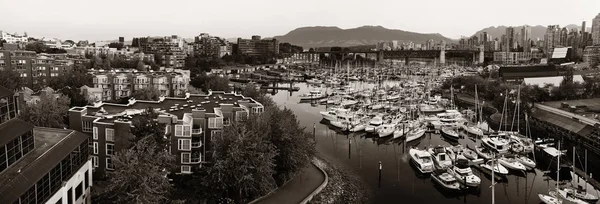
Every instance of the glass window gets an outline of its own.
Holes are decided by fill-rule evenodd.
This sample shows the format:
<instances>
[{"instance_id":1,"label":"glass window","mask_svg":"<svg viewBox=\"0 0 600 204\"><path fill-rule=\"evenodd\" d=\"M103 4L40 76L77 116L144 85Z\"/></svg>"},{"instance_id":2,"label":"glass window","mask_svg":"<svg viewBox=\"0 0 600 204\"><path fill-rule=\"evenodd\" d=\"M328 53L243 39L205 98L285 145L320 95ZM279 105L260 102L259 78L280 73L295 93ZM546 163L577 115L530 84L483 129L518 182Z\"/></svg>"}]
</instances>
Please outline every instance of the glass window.
<instances>
[{"instance_id":1,"label":"glass window","mask_svg":"<svg viewBox=\"0 0 600 204\"><path fill-rule=\"evenodd\" d=\"M72 188L69 188L67 192L67 196L68 204L73 204L73 197Z\"/></svg>"},{"instance_id":2,"label":"glass window","mask_svg":"<svg viewBox=\"0 0 600 204\"><path fill-rule=\"evenodd\" d=\"M186 165L182 165L181 168L181 173L191 173L191 166Z\"/></svg>"},{"instance_id":3,"label":"glass window","mask_svg":"<svg viewBox=\"0 0 600 204\"><path fill-rule=\"evenodd\" d=\"M191 126L187 125L184 125L183 128L183 136L189 136L187 137L191 136Z\"/></svg>"},{"instance_id":4,"label":"glass window","mask_svg":"<svg viewBox=\"0 0 600 204\"><path fill-rule=\"evenodd\" d=\"M99 166L98 163L98 157L96 156L91 156L92 160L93 167L95 168Z\"/></svg>"},{"instance_id":5,"label":"glass window","mask_svg":"<svg viewBox=\"0 0 600 204\"><path fill-rule=\"evenodd\" d=\"M114 142L114 129L108 128L105 129L106 141Z\"/></svg>"},{"instance_id":6,"label":"glass window","mask_svg":"<svg viewBox=\"0 0 600 204\"><path fill-rule=\"evenodd\" d=\"M107 157L106 160L106 169L110 170L114 170L114 166L112 162L112 158L111 157Z\"/></svg>"},{"instance_id":7,"label":"glass window","mask_svg":"<svg viewBox=\"0 0 600 204\"><path fill-rule=\"evenodd\" d=\"M191 150L191 139L179 139L178 142L178 149L181 150Z\"/></svg>"},{"instance_id":8,"label":"glass window","mask_svg":"<svg viewBox=\"0 0 600 204\"><path fill-rule=\"evenodd\" d=\"M89 178L89 172L86 170L84 174L85 189L89 188L90 186L90 182L91 182Z\"/></svg>"},{"instance_id":9,"label":"glass window","mask_svg":"<svg viewBox=\"0 0 600 204\"><path fill-rule=\"evenodd\" d=\"M83 185L81 182L76 186L75 191L75 200L79 199L83 194Z\"/></svg>"},{"instance_id":10,"label":"glass window","mask_svg":"<svg viewBox=\"0 0 600 204\"><path fill-rule=\"evenodd\" d=\"M175 136L183 136L183 125L175 125Z\"/></svg>"},{"instance_id":11,"label":"glass window","mask_svg":"<svg viewBox=\"0 0 600 204\"><path fill-rule=\"evenodd\" d=\"M97 127L93 127L93 139L96 140L98 139L98 128Z\"/></svg>"},{"instance_id":12,"label":"glass window","mask_svg":"<svg viewBox=\"0 0 600 204\"><path fill-rule=\"evenodd\" d=\"M114 144L107 143L106 146L106 155L114 155Z\"/></svg>"},{"instance_id":13,"label":"glass window","mask_svg":"<svg viewBox=\"0 0 600 204\"><path fill-rule=\"evenodd\" d=\"M184 164L190 163L191 157L191 153L181 153L181 163Z\"/></svg>"},{"instance_id":14,"label":"glass window","mask_svg":"<svg viewBox=\"0 0 600 204\"><path fill-rule=\"evenodd\" d=\"M93 152L94 154L98 154L99 150L98 146L98 142L93 142Z\"/></svg>"},{"instance_id":15,"label":"glass window","mask_svg":"<svg viewBox=\"0 0 600 204\"><path fill-rule=\"evenodd\" d=\"M92 121L82 121L82 131L85 132L92 132Z\"/></svg>"}]
</instances>

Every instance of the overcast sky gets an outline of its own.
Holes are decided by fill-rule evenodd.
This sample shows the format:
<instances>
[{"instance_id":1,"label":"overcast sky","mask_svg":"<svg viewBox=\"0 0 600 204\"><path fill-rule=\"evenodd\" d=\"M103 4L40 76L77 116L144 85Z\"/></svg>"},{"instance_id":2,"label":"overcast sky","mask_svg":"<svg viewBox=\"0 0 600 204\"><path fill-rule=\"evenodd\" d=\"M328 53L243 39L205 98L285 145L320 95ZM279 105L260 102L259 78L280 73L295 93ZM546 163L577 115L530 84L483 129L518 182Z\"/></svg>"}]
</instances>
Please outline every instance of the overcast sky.
<instances>
[{"instance_id":1,"label":"overcast sky","mask_svg":"<svg viewBox=\"0 0 600 204\"><path fill-rule=\"evenodd\" d=\"M117 39L120 35L131 41L132 37L176 34L185 37L191 37L203 32L227 38L240 37L248 37L255 34L267 37L284 34L296 28L306 26L337 26L341 28L351 28L367 25L380 25L387 28L426 33L438 33L451 38L471 35L477 31L490 26L507 25L541 25L558 24L562 26L569 24L581 24L582 20L586 20L591 28L591 21L600 11L600 0L402 0L208 0L168 0L164 1L148 0L0 0L0 30L21 33L26 30L30 36L78 40L87 39L92 41Z\"/></svg>"}]
</instances>

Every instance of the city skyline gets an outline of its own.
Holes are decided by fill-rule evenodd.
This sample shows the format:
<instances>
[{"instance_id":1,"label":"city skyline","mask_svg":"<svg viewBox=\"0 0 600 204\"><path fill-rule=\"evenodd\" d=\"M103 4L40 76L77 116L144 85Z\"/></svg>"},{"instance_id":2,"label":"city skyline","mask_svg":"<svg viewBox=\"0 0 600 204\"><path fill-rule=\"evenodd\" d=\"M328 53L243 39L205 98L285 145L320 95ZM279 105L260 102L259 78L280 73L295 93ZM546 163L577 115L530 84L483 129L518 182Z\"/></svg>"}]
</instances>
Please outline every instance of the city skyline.
<instances>
[{"instance_id":1,"label":"city skyline","mask_svg":"<svg viewBox=\"0 0 600 204\"><path fill-rule=\"evenodd\" d=\"M36 0L26 0L15 4L5 0L0 0L0 7L4 8L0 17L10 20L0 22L0 30L20 33L27 32L30 36L90 41L113 40L123 35L127 40L139 36L150 36L177 35L188 38L203 32L227 38L243 37L248 39L252 34L267 37L283 35L295 28L309 26L336 26L344 29L370 25L380 25L387 28L422 33L438 33L453 39L458 39L462 36L469 36L482 29L492 26L540 25L544 26L557 24L561 25L580 24L582 20L590 22L600 11L600 2L593 0L579 0L570 3L582 6L571 13L564 11L564 4L556 0L547 1L541 0L526 1L509 0L499 3L491 1L484 4L475 0L463 0L456 2L436 2L432 0L416 1L407 3L388 1L370 1L368 5L358 1L349 2L331 1L322 2L314 0L283 3L271 0L264 0L249 2L228 1L214 2L194 2L182 0L169 1L168 4L109 0L100 5L88 6L86 2L80 2L72 0L62 0L49 2ZM28 12L22 12L20 5L27 5ZM412 19L421 14L417 21L407 21L401 19ZM294 15L289 15L289 9L294 10ZM334 9L343 4L344 9ZM518 16L527 16L526 20ZM391 8L388 13L383 10ZM515 3L521 6L514 7Z\"/></svg>"}]
</instances>

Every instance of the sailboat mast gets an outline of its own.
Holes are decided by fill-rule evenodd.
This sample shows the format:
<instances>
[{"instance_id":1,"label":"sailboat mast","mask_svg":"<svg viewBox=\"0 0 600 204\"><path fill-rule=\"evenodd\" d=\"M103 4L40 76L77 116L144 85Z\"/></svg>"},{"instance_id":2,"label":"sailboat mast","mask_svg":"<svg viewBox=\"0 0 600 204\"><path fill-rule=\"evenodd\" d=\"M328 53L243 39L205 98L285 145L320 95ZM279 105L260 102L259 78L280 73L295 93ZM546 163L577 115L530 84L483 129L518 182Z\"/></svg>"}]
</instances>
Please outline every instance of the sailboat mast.
<instances>
[{"instance_id":1,"label":"sailboat mast","mask_svg":"<svg viewBox=\"0 0 600 204\"><path fill-rule=\"evenodd\" d=\"M559 187L560 179L559 177L560 175L559 171L560 173L560 155L561 157L560 144L561 144L559 140L558 146L557 167L557 181L556 188L558 191Z\"/></svg>"},{"instance_id":2,"label":"sailboat mast","mask_svg":"<svg viewBox=\"0 0 600 204\"><path fill-rule=\"evenodd\" d=\"M518 88L517 99L517 132L520 133L520 106L521 102L520 93L520 87L521 89L520 84Z\"/></svg>"},{"instance_id":3,"label":"sailboat mast","mask_svg":"<svg viewBox=\"0 0 600 204\"><path fill-rule=\"evenodd\" d=\"M492 183L491 187L492 191L492 200L491 204L495 204L495 173L495 167L494 163L495 155L496 154L492 153L491 165L492 177Z\"/></svg>"}]
</instances>

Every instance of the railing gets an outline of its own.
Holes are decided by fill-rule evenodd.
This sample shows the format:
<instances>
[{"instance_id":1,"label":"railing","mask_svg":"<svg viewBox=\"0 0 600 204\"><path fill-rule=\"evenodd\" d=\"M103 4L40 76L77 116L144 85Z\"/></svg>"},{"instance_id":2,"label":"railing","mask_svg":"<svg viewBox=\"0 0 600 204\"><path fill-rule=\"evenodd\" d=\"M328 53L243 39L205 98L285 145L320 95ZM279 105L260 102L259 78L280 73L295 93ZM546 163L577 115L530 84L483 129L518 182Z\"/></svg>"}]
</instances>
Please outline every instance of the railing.
<instances>
[{"instance_id":1,"label":"railing","mask_svg":"<svg viewBox=\"0 0 600 204\"><path fill-rule=\"evenodd\" d=\"M202 128L198 128L200 129L192 129L192 134L201 134L202 132Z\"/></svg>"},{"instance_id":2,"label":"railing","mask_svg":"<svg viewBox=\"0 0 600 204\"><path fill-rule=\"evenodd\" d=\"M201 158L191 158L190 163L193 164L199 164L201 162Z\"/></svg>"},{"instance_id":3,"label":"railing","mask_svg":"<svg viewBox=\"0 0 600 204\"><path fill-rule=\"evenodd\" d=\"M200 142L192 142L191 147L194 148L198 148L202 146L202 142L198 141Z\"/></svg>"}]
</instances>

